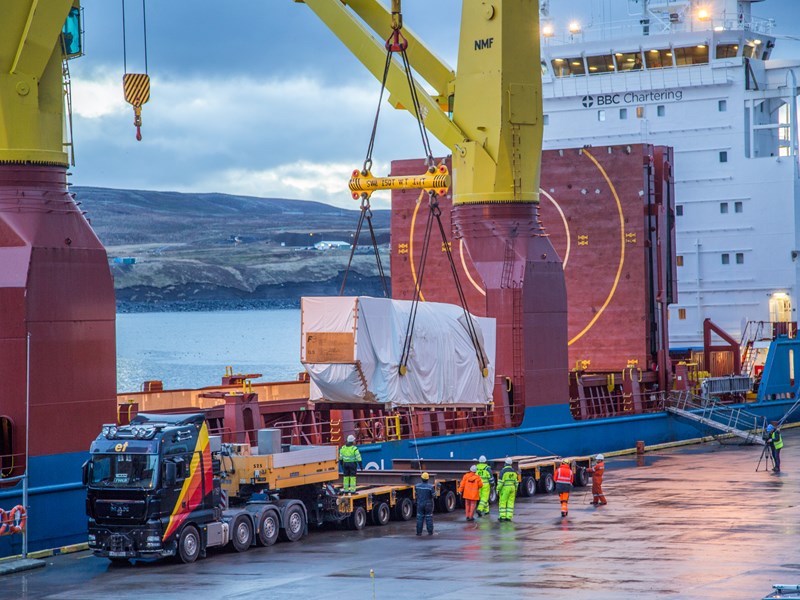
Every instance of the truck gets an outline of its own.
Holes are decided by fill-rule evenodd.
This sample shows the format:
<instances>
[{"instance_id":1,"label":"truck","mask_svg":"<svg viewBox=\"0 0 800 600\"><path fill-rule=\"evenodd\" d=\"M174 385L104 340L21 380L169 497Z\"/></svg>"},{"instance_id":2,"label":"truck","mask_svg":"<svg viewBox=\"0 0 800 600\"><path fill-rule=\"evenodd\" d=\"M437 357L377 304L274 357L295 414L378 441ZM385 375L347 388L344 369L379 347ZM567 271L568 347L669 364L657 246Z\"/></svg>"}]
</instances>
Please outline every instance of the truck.
<instances>
[{"instance_id":1,"label":"truck","mask_svg":"<svg viewBox=\"0 0 800 600\"><path fill-rule=\"evenodd\" d=\"M281 446L279 430L259 430L259 445L224 444L219 436L211 436L204 414L141 414L126 425L105 425L90 447L90 458L83 466L83 482L87 488L88 544L95 555L117 562L127 562L131 559L174 557L187 564L195 561L210 548L228 546L241 553L255 545L270 546L280 539L295 542L307 534L309 525L336 523L357 530L369 523L384 525L392 518L408 521L414 514L414 477L391 484L364 487L349 495L341 495L334 484L339 478L336 446Z\"/></svg>"}]
</instances>

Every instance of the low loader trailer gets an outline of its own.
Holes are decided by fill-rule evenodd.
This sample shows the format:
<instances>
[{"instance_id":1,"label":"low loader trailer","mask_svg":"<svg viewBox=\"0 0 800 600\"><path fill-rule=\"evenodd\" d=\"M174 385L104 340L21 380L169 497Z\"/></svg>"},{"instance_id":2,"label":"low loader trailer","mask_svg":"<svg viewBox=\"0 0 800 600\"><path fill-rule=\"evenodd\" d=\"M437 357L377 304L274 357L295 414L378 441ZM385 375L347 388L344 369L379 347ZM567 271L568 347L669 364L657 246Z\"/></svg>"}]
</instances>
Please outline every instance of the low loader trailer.
<instances>
[{"instance_id":1,"label":"low loader trailer","mask_svg":"<svg viewBox=\"0 0 800 600\"><path fill-rule=\"evenodd\" d=\"M188 564L205 555L208 548L229 546L240 553L255 545L270 546L280 539L296 542L308 532L308 526L335 522L359 530L369 523L384 526L390 519L407 520L414 516L414 483L409 480L360 487L354 494L342 495L334 485L339 478L336 446L294 447L282 452L279 435L265 452L245 444L222 444L220 438L210 437L204 414L140 414L124 426L106 425L91 446L90 457L83 467L83 479L87 489L88 540L94 554L118 563L138 558L176 557Z\"/></svg>"}]
</instances>

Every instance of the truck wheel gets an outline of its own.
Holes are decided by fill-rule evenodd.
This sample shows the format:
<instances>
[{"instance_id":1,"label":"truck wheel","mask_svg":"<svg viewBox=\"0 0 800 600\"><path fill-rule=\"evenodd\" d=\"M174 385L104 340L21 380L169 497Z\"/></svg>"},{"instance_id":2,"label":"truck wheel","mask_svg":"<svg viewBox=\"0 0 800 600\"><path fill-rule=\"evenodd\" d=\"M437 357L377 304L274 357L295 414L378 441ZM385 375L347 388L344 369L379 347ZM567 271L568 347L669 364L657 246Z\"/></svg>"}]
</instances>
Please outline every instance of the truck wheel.
<instances>
[{"instance_id":1,"label":"truck wheel","mask_svg":"<svg viewBox=\"0 0 800 600\"><path fill-rule=\"evenodd\" d=\"M393 515L394 519L400 521L408 521L413 517L414 507L412 500L406 496L398 500L395 507L394 506Z\"/></svg>"},{"instance_id":2,"label":"truck wheel","mask_svg":"<svg viewBox=\"0 0 800 600\"><path fill-rule=\"evenodd\" d=\"M539 485L540 491L547 494L552 494L555 490L555 482L552 473L544 473L540 476Z\"/></svg>"},{"instance_id":3,"label":"truck wheel","mask_svg":"<svg viewBox=\"0 0 800 600\"><path fill-rule=\"evenodd\" d=\"M381 526L385 526L389 521L391 516L391 512L389 506L386 502L380 502L377 506L373 508L372 515L372 521L374 525Z\"/></svg>"},{"instance_id":4,"label":"truck wheel","mask_svg":"<svg viewBox=\"0 0 800 600\"><path fill-rule=\"evenodd\" d=\"M194 525L187 525L181 532L178 543L178 555L182 563L193 563L198 557L200 553L201 543L199 532Z\"/></svg>"},{"instance_id":5,"label":"truck wheel","mask_svg":"<svg viewBox=\"0 0 800 600\"><path fill-rule=\"evenodd\" d=\"M579 487L583 487L587 485L587 475L585 467L578 467L575 473L575 485Z\"/></svg>"},{"instance_id":6,"label":"truck wheel","mask_svg":"<svg viewBox=\"0 0 800 600\"><path fill-rule=\"evenodd\" d=\"M455 493L451 490L447 490L446 492L437 499L438 507L440 511L446 513L450 513L454 511L456 507L457 501Z\"/></svg>"},{"instance_id":7,"label":"truck wheel","mask_svg":"<svg viewBox=\"0 0 800 600\"><path fill-rule=\"evenodd\" d=\"M231 546L238 552L243 552L248 550L253 540L252 520L246 515L243 514L236 517L234 520L231 532Z\"/></svg>"},{"instance_id":8,"label":"truck wheel","mask_svg":"<svg viewBox=\"0 0 800 600\"><path fill-rule=\"evenodd\" d=\"M297 505L293 505L287 509L284 518L284 526L279 536L286 541L295 542L302 538L305 532L306 526L306 520L304 512L301 507Z\"/></svg>"},{"instance_id":9,"label":"truck wheel","mask_svg":"<svg viewBox=\"0 0 800 600\"><path fill-rule=\"evenodd\" d=\"M355 506L348 520L348 524L350 529L356 530L360 530L364 528L366 524L367 520L367 516L366 509L362 506Z\"/></svg>"},{"instance_id":10,"label":"truck wheel","mask_svg":"<svg viewBox=\"0 0 800 600\"><path fill-rule=\"evenodd\" d=\"M533 476L526 476L522 478L520 486L520 492L523 497L531 497L535 495L536 491L536 482Z\"/></svg>"},{"instance_id":11,"label":"truck wheel","mask_svg":"<svg viewBox=\"0 0 800 600\"><path fill-rule=\"evenodd\" d=\"M261 546L271 546L277 541L280 529L279 519L276 513L271 510L266 510L260 516L258 524L258 541Z\"/></svg>"}]
</instances>

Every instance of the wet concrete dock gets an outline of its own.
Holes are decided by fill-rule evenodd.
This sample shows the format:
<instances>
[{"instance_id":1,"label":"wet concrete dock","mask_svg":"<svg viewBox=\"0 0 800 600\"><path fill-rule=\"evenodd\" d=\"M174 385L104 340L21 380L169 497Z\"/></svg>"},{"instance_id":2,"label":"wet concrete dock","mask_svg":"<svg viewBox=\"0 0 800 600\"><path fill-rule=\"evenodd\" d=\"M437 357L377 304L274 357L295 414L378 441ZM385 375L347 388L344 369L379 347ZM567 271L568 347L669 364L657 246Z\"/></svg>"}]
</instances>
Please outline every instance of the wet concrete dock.
<instances>
[{"instance_id":1,"label":"wet concrete dock","mask_svg":"<svg viewBox=\"0 0 800 600\"><path fill-rule=\"evenodd\" d=\"M647 453L640 466L634 456L607 459L605 490L610 505L598 508L590 507L591 488L577 488L571 497L569 517L561 519L556 495L518 499L514 523L498 523L496 505L490 518L466 523L462 511L436 517L436 535L415 538L413 521L359 531L314 531L300 542L253 549L243 554L218 552L189 566L164 561L119 568L86 552L48 558L47 568L0 578L0 598L84 599L88 598L299 599L389 599L406 598L453 599L519 597L571 600L617 598L759 599L769 593L773 583L800 583L800 430L784 431L783 474L755 470L762 447L740 446L734 439Z\"/></svg>"}]
</instances>

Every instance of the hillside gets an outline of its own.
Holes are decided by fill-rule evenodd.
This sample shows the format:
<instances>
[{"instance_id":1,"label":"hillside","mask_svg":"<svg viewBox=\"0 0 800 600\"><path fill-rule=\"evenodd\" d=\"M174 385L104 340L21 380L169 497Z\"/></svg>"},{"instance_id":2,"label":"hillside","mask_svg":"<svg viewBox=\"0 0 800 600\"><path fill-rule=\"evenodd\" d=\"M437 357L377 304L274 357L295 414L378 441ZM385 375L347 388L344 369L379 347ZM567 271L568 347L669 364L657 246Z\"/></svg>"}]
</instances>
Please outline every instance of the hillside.
<instances>
[{"instance_id":1,"label":"hillside","mask_svg":"<svg viewBox=\"0 0 800 600\"><path fill-rule=\"evenodd\" d=\"M351 241L359 215L358 210L346 210L317 202L215 194L200 194L75 187L73 191L97 234L108 250L120 310L191 309L266 306L295 306L301 295L338 294L350 250L317 250L312 246L319 241ZM352 294L382 294L371 246L365 246L355 256L346 292ZM389 210L373 211L384 267L388 271ZM135 259L134 264L120 264L114 260L122 257ZM368 235L362 234L360 246L368 243Z\"/></svg>"}]
</instances>

